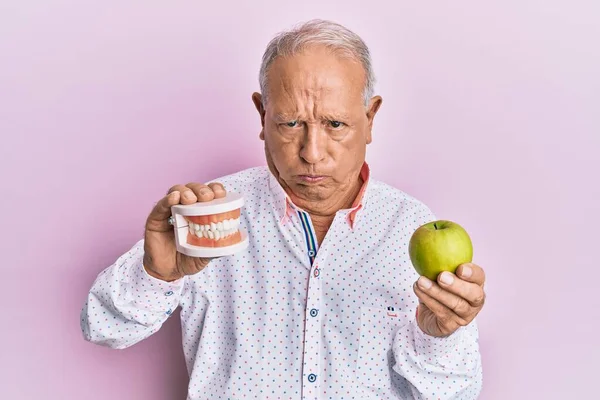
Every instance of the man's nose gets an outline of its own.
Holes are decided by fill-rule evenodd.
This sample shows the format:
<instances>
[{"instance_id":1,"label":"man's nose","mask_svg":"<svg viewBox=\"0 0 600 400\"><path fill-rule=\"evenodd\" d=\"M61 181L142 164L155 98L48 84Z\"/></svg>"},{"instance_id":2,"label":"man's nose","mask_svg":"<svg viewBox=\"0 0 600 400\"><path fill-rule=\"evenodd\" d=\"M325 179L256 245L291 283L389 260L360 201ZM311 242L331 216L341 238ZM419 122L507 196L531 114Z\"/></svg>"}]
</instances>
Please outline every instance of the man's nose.
<instances>
[{"instance_id":1,"label":"man's nose","mask_svg":"<svg viewBox=\"0 0 600 400\"><path fill-rule=\"evenodd\" d=\"M309 164L315 164L323 160L326 155L327 135L320 127L308 124L300 152L300 156Z\"/></svg>"}]
</instances>

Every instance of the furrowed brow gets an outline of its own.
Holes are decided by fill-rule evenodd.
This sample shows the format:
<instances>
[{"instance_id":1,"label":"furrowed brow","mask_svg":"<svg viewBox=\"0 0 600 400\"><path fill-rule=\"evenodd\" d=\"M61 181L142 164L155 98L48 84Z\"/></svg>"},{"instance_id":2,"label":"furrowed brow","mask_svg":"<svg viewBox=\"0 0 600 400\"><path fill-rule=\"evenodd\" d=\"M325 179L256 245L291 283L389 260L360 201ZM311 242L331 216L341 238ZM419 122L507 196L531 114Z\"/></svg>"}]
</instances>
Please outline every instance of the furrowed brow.
<instances>
[{"instance_id":1,"label":"furrowed brow","mask_svg":"<svg viewBox=\"0 0 600 400\"><path fill-rule=\"evenodd\" d=\"M274 117L275 121L280 122L288 122L296 119L293 115L284 113L276 113Z\"/></svg>"},{"instance_id":2,"label":"furrowed brow","mask_svg":"<svg viewBox=\"0 0 600 400\"><path fill-rule=\"evenodd\" d=\"M351 119L349 114L344 113L325 113L322 117L330 121L348 121Z\"/></svg>"}]
</instances>

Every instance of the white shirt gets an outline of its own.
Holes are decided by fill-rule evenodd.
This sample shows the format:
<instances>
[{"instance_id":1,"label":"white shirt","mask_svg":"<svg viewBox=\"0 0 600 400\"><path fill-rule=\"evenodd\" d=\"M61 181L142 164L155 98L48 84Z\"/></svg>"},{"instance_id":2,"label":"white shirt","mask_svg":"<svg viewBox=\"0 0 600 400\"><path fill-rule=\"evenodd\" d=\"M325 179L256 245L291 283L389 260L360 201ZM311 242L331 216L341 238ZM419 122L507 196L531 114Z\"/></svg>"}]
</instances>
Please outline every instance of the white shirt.
<instances>
[{"instance_id":1,"label":"white shirt","mask_svg":"<svg viewBox=\"0 0 600 400\"><path fill-rule=\"evenodd\" d=\"M416 323L415 313L418 300L411 287L418 277L408 257L408 240L418 226L435 219L428 208L407 194L369 177L369 168L365 162L362 172L365 183L353 208L339 211L319 248L309 215L291 203L285 192L266 167L253 168L218 179L228 191L244 194L245 200L240 224L249 234L250 244L247 250L232 256L215 259L200 273L169 283L153 278L143 268L143 240L137 243L97 277L81 313L81 325L85 339L94 343L119 349L133 345L156 332L177 307L181 307L184 352L190 377L188 400L221 399L476 399L481 389L482 375L476 321L445 338L434 338L423 333Z\"/></svg>"}]
</instances>

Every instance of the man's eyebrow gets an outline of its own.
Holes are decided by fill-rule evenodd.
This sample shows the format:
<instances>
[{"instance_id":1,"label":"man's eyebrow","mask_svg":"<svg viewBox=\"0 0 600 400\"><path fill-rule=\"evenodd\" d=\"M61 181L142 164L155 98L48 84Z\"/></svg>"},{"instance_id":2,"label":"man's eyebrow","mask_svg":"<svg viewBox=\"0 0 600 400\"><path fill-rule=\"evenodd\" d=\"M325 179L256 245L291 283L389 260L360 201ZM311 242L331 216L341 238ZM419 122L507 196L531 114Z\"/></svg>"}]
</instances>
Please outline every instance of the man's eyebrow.
<instances>
[{"instance_id":1,"label":"man's eyebrow","mask_svg":"<svg viewBox=\"0 0 600 400\"><path fill-rule=\"evenodd\" d=\"M351 119L349 114L343 113L324 113L323 118L324 118L330 121L346 121Z\"/></svg>"},{"instance_id":2,"label":"man's eyebrow","mask_svg":"<svg viewBox=\"0 0 600 400\"><path fill-rule=\"evenodd\" d=\"M293 114L279 113L275 113L274 118L276 121L283 122L287 122L295 119L296 118L291 115Z\"/></svg>"},{"instance_id":3,"label":"man's eyebrow","mask_svg":"<svg viewBox=\"0 0 600 400\"><path fill-rule=\"evenodd\" d=\"M347 121L351 119L350 115L346 113L342 112L330 112L328 113L323 113L322 120L335 121ZM278 122L287 122L292 121L298 119L298 116L294 113L278 112L274 114L274 120Z\"/></svg>"}]
</instances>

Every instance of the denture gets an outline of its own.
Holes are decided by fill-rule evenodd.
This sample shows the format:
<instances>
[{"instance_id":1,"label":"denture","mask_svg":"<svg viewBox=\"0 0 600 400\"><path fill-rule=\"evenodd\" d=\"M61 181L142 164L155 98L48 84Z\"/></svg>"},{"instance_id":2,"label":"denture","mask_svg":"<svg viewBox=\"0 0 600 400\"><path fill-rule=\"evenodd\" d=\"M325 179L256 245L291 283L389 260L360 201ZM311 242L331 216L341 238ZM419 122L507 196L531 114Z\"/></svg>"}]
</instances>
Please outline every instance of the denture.
<instances>
[{"instance_id":1,"label":"denture","mask_svg":"<svg viewBox=\"0 0 600 400\"><path fill-rule=\"evenodd\" d=\"M228 193L225 197L207 202L200 202L189 205L176 205L171 208L172 214L174 218L175 232L177 250L186 255L197 257L216 257L233 254L246 248L248 244L247 234L240 227L241 208L244 203L242 195L234 193Z\"/></svg>"}]
</instances>

